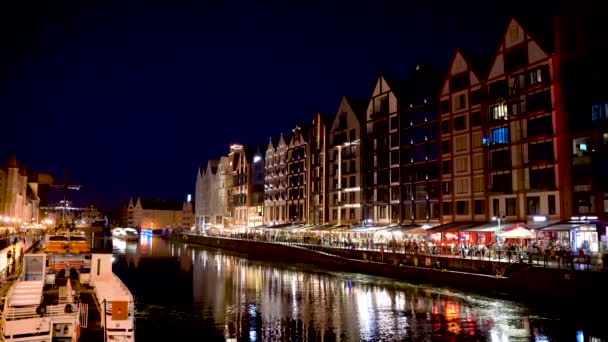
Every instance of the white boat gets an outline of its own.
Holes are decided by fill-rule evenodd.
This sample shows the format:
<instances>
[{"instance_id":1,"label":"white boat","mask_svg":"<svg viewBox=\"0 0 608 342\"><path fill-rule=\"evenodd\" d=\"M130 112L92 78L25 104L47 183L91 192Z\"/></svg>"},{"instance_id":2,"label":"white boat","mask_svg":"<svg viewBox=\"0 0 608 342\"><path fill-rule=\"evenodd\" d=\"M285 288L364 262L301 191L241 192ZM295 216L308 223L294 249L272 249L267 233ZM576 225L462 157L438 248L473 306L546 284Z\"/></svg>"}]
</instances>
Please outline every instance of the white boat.
<instances>
[{"instance_id":1,"label":"white boat","mask_svg":"<svg viewBox=\"0 0 608 342\"><path fill-rule=\"evenodd\" d=\"M116 238L128 241L135 241L139 240L139 235L137 230L133 228L127 227L128 228L124 228L116 227L118 228L114 228L112 232L112 236Z\"/></svg>"},{"instance_id":2,"label":"white boat","mask_svg":"<svg viewBox=\"0 0 608 342\"><path fill-rule=\"evenodd\" d=\"M24 254L23 272L9 290L5 298L1 324L1 341L48 342L60 341L71 342L79 341L81 336L106 341L134 341L135 320L134 299L127 287L112 271L112 254L67 254Z\"/></svg>"}]
</instances>

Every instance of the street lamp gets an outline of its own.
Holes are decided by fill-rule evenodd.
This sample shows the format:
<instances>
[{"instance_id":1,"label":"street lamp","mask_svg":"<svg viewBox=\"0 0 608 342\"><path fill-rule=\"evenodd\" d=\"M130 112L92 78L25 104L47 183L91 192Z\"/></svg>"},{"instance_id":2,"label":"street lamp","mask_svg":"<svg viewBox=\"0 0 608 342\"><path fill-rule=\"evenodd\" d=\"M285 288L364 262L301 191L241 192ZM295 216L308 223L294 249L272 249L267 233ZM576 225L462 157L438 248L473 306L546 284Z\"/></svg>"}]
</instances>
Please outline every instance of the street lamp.
<instances>
[{"instance_id":1,"label":"street lamp","mask_svg":"<svg viewBox=\"0 0 608 342\"><path fill-rule=\"evenodd\" d=\"M497 231L495 235L495 240L497 244L498 242L498 235L501 231L501 220L505 218L505 216L501 216L497 217L498 216L493 216L492 219L493 221L497 221L498 222Z\"/></svg>"}]
</instances>

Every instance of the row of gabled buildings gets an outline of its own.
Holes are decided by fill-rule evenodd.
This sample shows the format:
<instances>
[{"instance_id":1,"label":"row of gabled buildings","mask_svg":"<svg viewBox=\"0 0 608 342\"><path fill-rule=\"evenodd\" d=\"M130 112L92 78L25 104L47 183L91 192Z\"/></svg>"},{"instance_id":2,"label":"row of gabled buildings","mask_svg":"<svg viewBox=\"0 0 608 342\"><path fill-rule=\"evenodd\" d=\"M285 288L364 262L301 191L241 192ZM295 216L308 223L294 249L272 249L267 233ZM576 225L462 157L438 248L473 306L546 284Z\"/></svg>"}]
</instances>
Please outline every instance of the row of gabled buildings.
<instances>
[{"instance_id":1,"label":"row of gabled buildings","mask_svg":"<svg viewBox=\"0 0 608 342\"><path fill-rule=\"evenodd\" d=\"M27 171L24 164L18 163L15 155L11 155L6 164L0 167L0 227L20 227L26 225L39 223L40 207L41 198L39 196L39 188L44 188L45 195L53 181L51 176L46 174L39 174Z\"/></svg>"},{"instance_id":2,"label":"row of gabled buildings","mask_svg":"<svg viewBox=\"0 0 608 342\"><path fill-rule=\"evenodd\" d=\"M250 226L301 223L317 225L375 223L434 226L490 222L494 218L508 222L558 224L554 231L573 229L591 221L596 233L605 235L603 220L608 212L608 185L605 179L608 169L608 93L606 63L600 59L608 50L604 35L607 30L593 20L561 16L549 23L511 20L499 42L496 54L490 59L474 59L461 50L456 51L446 72L417 64L408 80L395 80L383 74L378 77L369 100L344 97L335 115L316 113L309 124L296 126L291 133L270 141L267 147L250 149L234 144L228 156L212 162L198 172L196 192L196 226L215 225L243 225Z\"/></svg>"}]
</instances>

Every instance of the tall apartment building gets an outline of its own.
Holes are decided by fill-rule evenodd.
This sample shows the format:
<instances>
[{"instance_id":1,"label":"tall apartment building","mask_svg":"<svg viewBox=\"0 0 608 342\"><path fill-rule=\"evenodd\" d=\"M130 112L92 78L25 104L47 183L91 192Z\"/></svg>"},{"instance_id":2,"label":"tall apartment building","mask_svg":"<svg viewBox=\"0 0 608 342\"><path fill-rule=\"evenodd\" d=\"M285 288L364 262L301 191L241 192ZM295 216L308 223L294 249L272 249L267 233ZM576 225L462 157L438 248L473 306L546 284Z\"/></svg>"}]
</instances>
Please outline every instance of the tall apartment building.
<instances>
[{"instance_id":1,"label":"tall apartment building","mask_svg":"<svg viewBox=\"0 0 608 342\"><path fill-rule=\"evenodd\" d=\"M400 109L397 118L391 117L390 131L391 169L391 203L394 209L394 200L399 199L399 212L392 211L392 222L398 221L403 224L415 224L426 225L439 223L440 213L439 195L440 181L439 146L440 147L437 96L443 74L438 69L423 65L417 65L412 74L408 91L401 96ZM396 119L399 123L399 128L395 129L393 123Z\"/></svg>"},{"instance_id":2,"label":"tall apartment building","mask_svg":"<svg viewBox=\"0 0 608 342\"><path fill-rule=\"evenodd\" d=\"M195 225L198 230L203 230L210 227L210 226L219 224L216 219L217 193L216 189L219 160L209 160L206 167L198 170L195 193Z\"/></svg>"},{"instance_id":3,"label":"tall apartment building","mask_svg":"<svg viewBox=\"0 0 608 342\"><path fill-rule=\"evenodd\" d=\"M558 85L561 96L558 96L558 103L568 115L568 125L571 129L572 137L572 152L573 216L597 216L603 221L608 220L608 180L606 176L608 172L608 81L608 65L604 57L608 52L608 27L595 18L576 16L555 17L554 27L555 33L555 60L557 75L560 81ZM604 225L600 223L599 228L603 235L605 231Z\"/></svg>"},{"instance_id":4,"label":"tall apartment building","mask_svg":"<svg viewBox=\"0 0 608 342\"><path fill-rule=\"evenodd\" d=\"M487 89L484 105L487 110L487 120L483 128L489 190L489 212L491 216L504 217L508 219L525 221L534 216L546 216L550 220L569 218L572 212L570 167L570 144L566 117L561 107L556 105L559 94L556 90L555 68L549 46L541 44L515 20L511 20L493 62L486 81Z\"/></svg>"},{"instance_id":5,"label":"tall apartment building","mask_svg":"<svg viewBox=\"0 0 608 342\"><path fill-rule=\"evenodd\" d=\"M255 227L263 225L264 190L265 178L264 180L265 168L264 155L265 151L258 147L245 148L245 157L247 164L246 170L247 174L247 198L246 202L248 211L247 214L247 227Z\"/></svg>"},{"instance_id":6,"label":"tall apartment building","mask_svg":"<svg viewBox=\"0 0 608 342\"><path fill-rule=\"evenodd\" d=\"M289 222L287 211L287 192L288 182L287 177L288 173L287 164L287 153L288 147L282 134L275 148L271 138L267 147L265 158L264 206L264 224L271 226L282 224Z\"/></svg>"},{"instance_id":7,"label":"tall apartment building","mask_svg":"<svg viewBox=\"0 0 608 342\"><path fill-rule=\"evenodd\" d=\"M391 165L394 165L392 173L394 177L393 183L399 183L399 153L393 155L396 159L391 161L390 141L390 132L399 130L399 100L407 91L407 86L401 81L390 81L384 76L379 76L376 83L366 111L365 153L364 162L365 175L364 180L364 219L377 223L398 222L400 192L398 187L391 188ZM399 146L399 142L395 141L395 146Z\"/></svg>"},{"instance_id":8,"label":"tall apartment building","mask_svg":"<svg viewBox=\"0 0 608 342\"><path fill-rule=\"evenodd\" d=\"M237 226L247 226L247 221L248 210L247 199L249 185L248 182L248 171L249 167L245 152L243 145L237 144L232 144L230 147L229 158L229 165L231 169L232 179L231 187L229 190L229 204L231 215L231 224Z\"/></svg>"},{"instance_id":9,"label":"tall apartment building","mask_svg":"<svg viewBox=\"0 0 608 342\"><path fill-rule=\"evenodd\" d=\"M441 90L439 108L441 116L440 132L441 136L440 160L442 213L442 222L447 223L455 221L489 221L487 210L486 185L486 171L484 167L483 124L486 120L485 110L482 106L483 79L477 68L458 50L452 59L446 79Z\"/></svg>"},{"instance_id":10,"label":"tall apartment building","mask_svg":"<svg viewBox=\"0 0 608 342\"><path fill-rule=\"evenodd\" d=\"M206 167L202 167L197 174L197 179L195 187L194 220L195 227L199 230L208 228L212 226L220 227L226 225L229 218L227 198L227 179L231 177L228 157L223 156L218 160L209 160Z\"/></svg>"},{"instance_id":11,"label":"tall apartment building","mask_svg":"<svg viewBox=\"0 0 608 342\"><path fill-rule=\"evenodd\" d=\"M296 125L292 132L291 138L288 145L287 156L288 181L287 194L287 206L288 214L287 218L289 222L304 224L308 222L308 215L306 195L307 185L307 165L306 158L308 154L307 128Z\"/></svg>"},{"instance_id":12,"label":"tall apartment building","mask_svg":"<svg viewBox=\"0 0 608 342\"><path fill-rule=\"evenodd\" d=\"M335 225L356 225L361 223L363 218L362 213L363 192L362 179L363 181L362 156L363 142L362 135L364 131L365 114L367 105L366 101L343 96L337 112L329 128L328 157L328 162L326 170L328 177L329 223Z\"/></svg>"},{"instance_id":13,"label":"tall apartment building","mask_svg":"<svg viewBox=\"0 0 608 342\"><path fill-rule=\"evenodd\" d=\"M328 180L327 170L328 160L327 149L329 129L328 124L330 118L318 112L314 114L312 122L308 132L308 139L309 144L308 148L307 169L307 192L308 224L321 225L329 222L328 203Z\"/></svg>"}]
</instances>

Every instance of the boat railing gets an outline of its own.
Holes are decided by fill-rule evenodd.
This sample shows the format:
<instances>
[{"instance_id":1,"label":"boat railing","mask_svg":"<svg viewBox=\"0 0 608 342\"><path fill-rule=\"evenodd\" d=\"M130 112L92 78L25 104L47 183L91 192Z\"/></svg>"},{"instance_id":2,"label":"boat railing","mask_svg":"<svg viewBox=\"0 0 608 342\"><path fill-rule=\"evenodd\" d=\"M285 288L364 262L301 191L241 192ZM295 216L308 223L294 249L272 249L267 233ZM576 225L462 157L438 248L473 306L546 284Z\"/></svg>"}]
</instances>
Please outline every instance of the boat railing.
<instances>
[{"instance_id":1,"label":"boat railing","mask_svg":"<svg viewBox=\"0 0 608 342\"><path fill-rule=\"evenodd\" d=\"M53 317L69 315L77 315L78 310L71 309L73 310L66 309L67 305L69 305L73 308L76 304L71 303L69 304L63 304L43 306L10 307L9 306L7 311L3 313L3 318L7 321L26 319L36 318L41 317ZM44 307L44 310L40 310L40 308Z\"/></svg>"}]
</instances>

